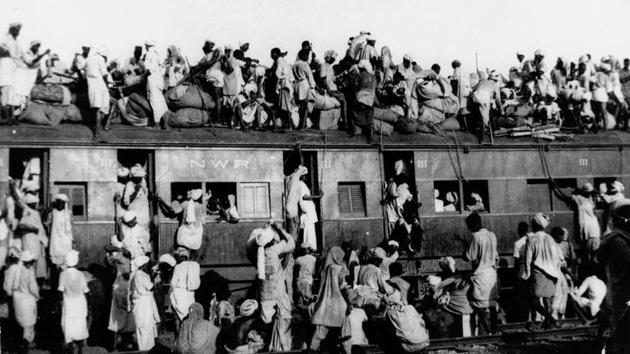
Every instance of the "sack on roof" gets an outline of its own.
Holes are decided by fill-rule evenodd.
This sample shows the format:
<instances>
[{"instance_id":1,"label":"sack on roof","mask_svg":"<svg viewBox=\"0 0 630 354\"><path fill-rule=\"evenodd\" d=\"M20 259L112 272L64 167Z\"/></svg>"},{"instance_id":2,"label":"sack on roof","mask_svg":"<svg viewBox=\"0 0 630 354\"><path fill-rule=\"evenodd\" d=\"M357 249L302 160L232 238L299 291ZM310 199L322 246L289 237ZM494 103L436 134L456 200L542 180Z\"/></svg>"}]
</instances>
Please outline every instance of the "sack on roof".
<instances>
[{"instance_id":1,"label":"sack on roof","mask_svg":"<svg viewBox=\"0 0 630 354\"><path fill-rule=\"evenodd\" d=\"M329 110L331 109L340 107L340 102L334 97L326 95L322 95L316 92L314 94L315 98L314 105L314 110Z\"/></svg>"},{"instance_id":2,"label":"sack on roof","mask_svg":"<svg viewBox=\"0 0 630 354\"><path fill-rule=\"evenodd\" d=\"M31 90L31 100L54 104L59 104L66 105L70 104L71 100L71 95L69 90L66 86L54 84L40 84L32 86L34 87Z\"/></svg>"},{"instance_id":3,"label":"sack on roof","mask_svg":"<svg viewBox=\"0 0 630 354\"><path fill-rule=\"evenodd\" d=\"M129 97L125 106L127 113L139 118L147 118L152 117L152 110L150 105L146 97L136 93L132 93Z\"/></svg>"},{"instance_id":4,"label":"sack on roof","mask_svg":"<svg viewBox=\"0 0 630 354\"><path fill-rule=\"evenodd\" d=\"M417 81L415 90L419 101L424 101L452 95L452 88L449 82L443 77L438 77L434 80L419 80ZM438 82L439 80L442 84L442 87Z\"/></svg>"},{"instance_id":5,"label":"sack on roof","mask_svg":"<svg viewBox=\"0 0 630 354\"><path fill-rule=\"evenodd\" d=\"M397 114L393 111L390 109L386 109L375 107L374 110L373 119L385 122L392 124L396 123L398 119L398 114Z\"/></svg>"},{"instance_id":6,"label":"sack on roof","mask_svg":"<svg viewBox=\"0 0 630 354\"><path fill-rule=\"evenodd\" d=\"M320 130L334 130L338 128L338 124L340 117L341 112L339 108L333 108L335 109L316 111L314 119L316 119L318 128Z\"/></svg>"},{"instance_id":7,"label":"sack on roof","mask_svg":"<svg viewBox=\"0 0 630 354\"><path fill-rule=\"evenodd\" d=\"M193 108L184 108L178 110L172 114L169 123L170 127L184 128L188 128L201 127L209 121L209 112L205 110ZM168 112L165 114L169 114Z\"/></svg>"},{"instance_id":8,"label":"sack on roof","mask_svg":"<svg viewBox=\"0 0 630 354\"><path fill-rule=\"evenodd\" d=\"M400 118L399 118L395 125L395 130L401 133L406 134L412 134L416 132L418 125L418 123L414 120L402 117Z\"/></svg>"},{"instance_id":9,"label":"sack on roof","mask_svg":"<svg viewBox=\"0 0 630 354\"><path fill-rule=\"evenodd\" d=\"M215 106L215 101L209 94L202 90L197 86L188 83L184 83L168 90L165 96L169 108L174 111L185 108L193 108L205 110L212 110Z\"/></svg>"},{"instance_id":10,"label":"sack on roof","mask_svg":"<svg viewBox=\"0 0 630 354\"><path fill-rule=\"evenodd\" d=\"M456 118L448 118L441 124L441 128L447 131L458 131L462 128L459 122Z\"/></svg>"},{"instance_id":11,"label":"sack on roof","mask_svg":"<svg viewBox=\"0 0 630 354\"><path fill-rule=\"evenodd\" d=\"M26 123L40 125L55 126L63 122L82 122L82 117L78 108L71 104L66 106L54 105L37 102L30 102L25 111L18 117L18 121Z\"/></svg>"},{"instance_id":12,"label":"sack on roof","mask_svg":"<svg viewBox=\"0 0 630 354\"><path fill-rule=\"evenodd\" d=\"M373 125L374 129L374 133L378 135L389 136L393 133L394 129L393 125L383 121L378 120L374 120Z\"/></svg>"}]
</instances>

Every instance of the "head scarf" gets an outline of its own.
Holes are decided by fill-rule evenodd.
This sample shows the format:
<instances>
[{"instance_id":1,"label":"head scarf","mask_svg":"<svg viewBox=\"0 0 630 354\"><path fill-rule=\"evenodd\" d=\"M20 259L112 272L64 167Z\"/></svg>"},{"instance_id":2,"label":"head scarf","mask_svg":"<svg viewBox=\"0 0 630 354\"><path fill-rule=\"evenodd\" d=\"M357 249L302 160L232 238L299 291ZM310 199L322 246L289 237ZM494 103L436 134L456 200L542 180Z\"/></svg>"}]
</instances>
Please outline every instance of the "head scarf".
<instances>
[{"instance_id":1,"label":"head scarf","mask_svg":"<svg viewBox=\"0 0 630 354\"><path fill-rule=\"evenodd\" d=\"M161 263L165 263L173 267L176 265L176 261L172 255L167 253L160 256L158 260Z\"/></svg>"},{"instance_id":2,"label":"head scarf","mask_svg":"<svg viewBox=\"0 0 630 354\"><path fill-rule=\"evenodd\" d=\"M130 172L131 171L127 168L125 167L121 167L117 169L117 176L120 178L128 177Z\"/></svg>"},{"instance_id":3,"label":"head scarf","mask_svg":"<svg viewBox=\"0 0 630 354\"><path fill-rule=\"evenodd\" d=\"M407 170L407 168L405 162L402 160L397 160L394 164L396 175L406 174Z\"/></svg>"},{"instance_id":4,"label":"head scarf","mask_svg":"<svg viewBox=\"0 0 630 354\"><path fill-rule=\"evenodd\" d=\"M60 200L67 203L68 201L69 200L67 195L60 193L54 196L53 200Z\"/></svg>"},{"instance_id":5,"label":"head scarf","mask_svg":"<svg viewBox=\"0 0 630 354\"><path fill-rule=\"evenodd\" d=\"M258 308L259 306L258 301L257 301L253 299L247 299L240 305L239 310L241 315L245 317L248 317L253 315Z\"/></svg>"},{"instance_id":6,"label":"head scarf","mask_svg":"<svg viewBox=\"0 0 630 354\"><path fill-rule=\"evenodd\" d=\"M622 193L623 193L625 189L622 183L618 181L614 181L611 185L611 192Z\"/></svg>"},{"instance_id":7,"label":"head scarf","mask_svg":"<svg viewBox=\"0 0 630 354\"><path fill-rule=\"evenodd\" d=\"M130 176L133 177L144 177L146 176L146 172L145 171L140 164L136 164L130 168Z\"/></svg>"},{"instance_id":8,"label":"head scarf","mask_svg":"<svg viewBox=\"0 0 630 354\"><path fill-rule=\"evenodd\" d=\"M199 303L196 302L190 305L188 315L181 324L179 330L175 344L176 353L209 353L212 345L211 340L216 338L210 338L213 336L208 336L208 328L213 325L208 321L203 319L204 311L203 306Z\"/></svg>"},{"instance_id":9,"label":"head scarf","mask_svg":"<svg viewBox=\"0 0 630 354\"><path fill-rule=\"evenodd\" d=\"M335 246L330 248L326 256L326 258L320 273L321 273L321 278L323 279L326 272L326 268L332 264L341 265L345 265L344 261L344 257L345 253L341 247Z\"/></svg>"},{"instance_id":10,"label":"head scarf","mask_svg":"<svg viewBox=\"0 0 630 354\"><path fill-rule=\"evenodd\" d=\"M325 50L324 57L325 59L330 58L336 59L338 55L336 51L332 50L327 50L326 52Z\"/></svg>"}]
</instances>

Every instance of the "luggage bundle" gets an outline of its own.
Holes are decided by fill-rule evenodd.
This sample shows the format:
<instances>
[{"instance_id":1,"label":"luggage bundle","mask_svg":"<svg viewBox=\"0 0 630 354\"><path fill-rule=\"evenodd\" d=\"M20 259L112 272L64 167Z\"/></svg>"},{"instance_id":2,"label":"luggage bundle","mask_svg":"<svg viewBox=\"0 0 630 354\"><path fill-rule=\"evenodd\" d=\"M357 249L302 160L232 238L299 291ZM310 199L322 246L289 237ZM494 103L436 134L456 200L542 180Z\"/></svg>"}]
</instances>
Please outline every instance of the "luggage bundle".
<instances>
[{"instance_id":1,"label":"luggage bundle","mask_svg":"<svg viewBox=\"0 0 630 354\"><path fill-rule=\"evenodd\" d=\"M216 103L210 95L199 87L190 83L184 83L172 88L166 92L165 98L169 108L173 113L170 118L170 126L181 128L187 128L200 127L207 123L210 119L209 112L215 108Z\"/></svg>"},{"instance_id":2,"label":"luggage bundle","mask_svg":"<svg viewBox=\"0 0 630 354\"><path fill-rule=\"evenodd\" d=\"M37 84L32 87L30 101L26 108L19 116L17 120L24 123L39 125L55 126L63 122L82 122L82 116L80 110L73 104L71 104L72 98L70 91L66 86L54 84Z\"/></svg>"}]
</instances>

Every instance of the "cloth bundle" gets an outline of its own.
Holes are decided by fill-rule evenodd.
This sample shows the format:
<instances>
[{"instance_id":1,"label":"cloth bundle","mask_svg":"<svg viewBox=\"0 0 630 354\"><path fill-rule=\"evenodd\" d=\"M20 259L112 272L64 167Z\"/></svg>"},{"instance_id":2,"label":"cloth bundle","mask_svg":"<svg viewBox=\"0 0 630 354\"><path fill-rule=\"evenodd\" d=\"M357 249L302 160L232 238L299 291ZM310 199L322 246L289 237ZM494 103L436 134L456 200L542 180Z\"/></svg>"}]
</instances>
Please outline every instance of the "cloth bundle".
<instances>
[{"instance_id":1,"label":"cloth bundle","mask_svg":"<svg viewBox=\"0 0 630 354\"><path fill-rule=\"evenodd\" d=\"M381 134L385 136L390 136L393 132L394 130L394 126L384 121L378 120L374 120L373 123L374 130L375 134L379 135Z\"/></svg>"},{"instance_id":2,"label":"cloth bundle","mask_svg":"<svg viewBox=\"0 0 630 354\"><path fill-rule=\"evenodd\" d=\"M174 111L185 108L194 108L204 110L212 110L215 106L215 101L209 94L202 90L197 86L190 84L182 84L168 90L165 96L169 108Z\"/></svg>"},{"instance_id":3,"label":"cloth bundle","mask_svg":"<svg viewBox=\"0 0 630 354\"><path fill-rule=\"evenodd\" d=\"M394 124L398 121L399 114L398 114L391 109L388 108L386 109L375 107L374 110L373 119L376 120L382 121L387 123Z\"/></svg>"},{"instance_id":4,"label":"cloth bundle","mask_svg":"<svg viewBox=\"0 0 630 354\"><path fill-rule=\"evenodd\" d=\"M39 84L32 87L30 95L32 101L37 101L52 104L56 104L67 105L71 103L71 94L69 90L66 86L61 85L49 84Z\"/></svg>"},{"instance_id":5,"label":"cloth bundle","mask_svg":"<svg viewBox=\"0 0 630 354\"><path fill-rule=\"evenodd\" d=\"M445 120L447 114L455 114L459 111L459 106L457 98L453 94L445 97L422 101L419 110L419 122L429 122L439 124Z\"/></svg>"},{"instance_id":6,"label":"cloth bundle","mask_svg":"<svg viewBox=\"0 0 630 354\"><path fill-rule=\"evenodd\" d=\"M320 94L316 92L314 94L314 107L312 107L316 110L329 110L331 109L340 107L340 102L334 97Z\"/></svg>"},{"instance_id":7,"label":"cloth bundle","mask_svg":"<svg viewBox=\"0 0 630 354\"><path fill-rule=\"evenodd\" d=\"M27 107L25 111L20 114L18 121L20 122L39 125L55 126L63 122L82 122L82 117L80 111L76 106L71 104L63 106L61 105L54 105L32 101Z\"/></svg>"},{"instance_id":8,"label":"cloth bundle","mask_svg":"<svg viewBox=\"0 0 630 354\"><path fill-rule=\"evenodd\" d=\"M319 130L328 130L333 129L333 130L338 128L338 124L340 117L341 112L339 108L332 108L334 109L322 110L318 112L318 118L317 125Z\"/></svg>"},{"instance_id":9,"label":"cloth bundle","mask_svg":"<svg viewBox=\"0 0 630 354\"><path fill-rule=\"evenodd\" d=\"M172 114L169 124L171 127L184 128L188 128L201 127L208 122L210 118L208 110L199 109L195 108L181 108Z\"/></svg>"}]
</instances>

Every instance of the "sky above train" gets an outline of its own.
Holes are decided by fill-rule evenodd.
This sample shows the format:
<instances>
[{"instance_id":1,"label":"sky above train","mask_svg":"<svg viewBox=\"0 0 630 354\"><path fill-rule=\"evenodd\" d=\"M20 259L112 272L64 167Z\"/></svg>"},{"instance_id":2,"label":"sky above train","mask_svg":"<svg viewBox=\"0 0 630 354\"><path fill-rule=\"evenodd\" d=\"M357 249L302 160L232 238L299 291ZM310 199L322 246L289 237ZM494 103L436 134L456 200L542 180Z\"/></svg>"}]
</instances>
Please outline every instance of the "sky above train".
<instances>
[{"instance_id":1,"label":"sky above train","mask_svg":"<svg viewBox=\"0 0 630 354\"><path fill-rule=\"evenodd\" d=\"M320 59L327 48L345 53L347 38L363 30L371 32L376 40L376 47L389 46L396 63L408 52L422 66L428 68L434 63L440 64L446 73L450 72L450 62L457 57L466 70L474 70L476 52L480 69L490 68L505 71L515 64L515 51L523 51L529 58L536 49L543 49L551 65L559 55L574 60L588 52L596 59L612 54L620 58L630 56L630 48L626 44L627 16L630 12L630 1L618 0L589 1L549 0L514 1L510 0L442 0L438 1L410 0L133 0L86 1L82 0L1 0L0 5L0 28L15 20L24 23L21 39L25 48L31 39L41 39L44 48L50 48L68 63L83 44L108 47L111 59L130 58L134 45L141 45L147 38L155 41L161 54L165 55L167 46L173 44L178 46L191 63L196 63L202 55L201 48L204 40L209 39L221 46L250 42L249 56L261 59L262 64L270 65L269 50L279 45L288 51L290 60L294 59L302 41L309 40Z\"/></svg>"}]
</instances>

